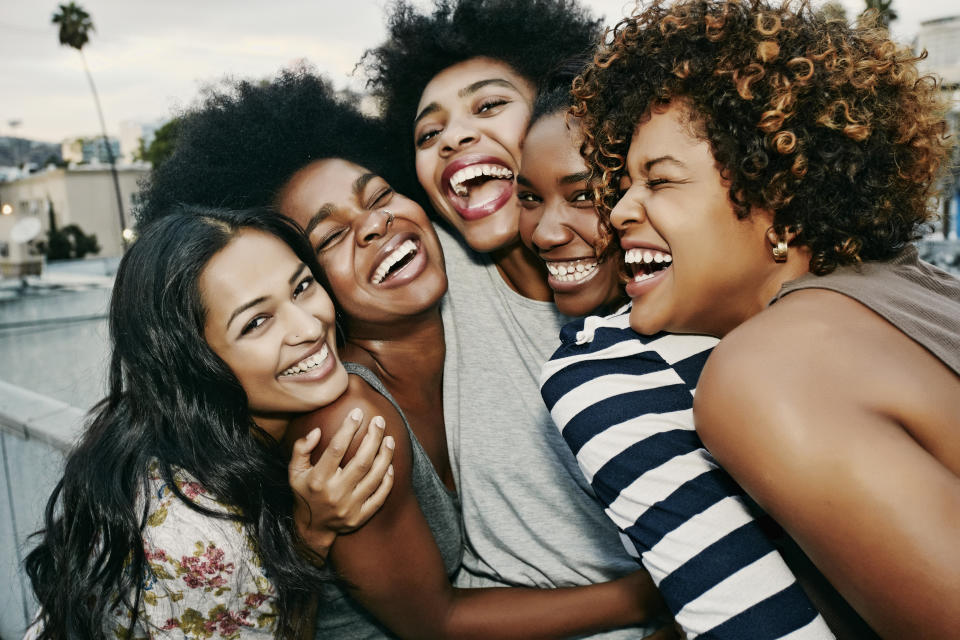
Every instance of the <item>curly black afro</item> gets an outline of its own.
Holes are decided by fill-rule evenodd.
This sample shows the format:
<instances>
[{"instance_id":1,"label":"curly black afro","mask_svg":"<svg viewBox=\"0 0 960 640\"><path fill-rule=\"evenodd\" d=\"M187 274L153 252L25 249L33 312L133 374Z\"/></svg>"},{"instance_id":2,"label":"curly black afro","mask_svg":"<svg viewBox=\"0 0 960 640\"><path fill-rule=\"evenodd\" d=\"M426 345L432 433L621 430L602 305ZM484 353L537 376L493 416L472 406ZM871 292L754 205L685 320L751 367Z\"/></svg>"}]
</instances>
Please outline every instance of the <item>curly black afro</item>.
<instances>
[{"instance_id":1,"label":"curly black afro","mask_svg":"<svg viewBox=\"0 0 960 640\"><path fill-rule=\"evenodd\" d=\"M413 195L421 193L413 171L413 122L416 108L423 90L433 77L450 66L477 57L491 58L505 63L536 86L540 80L551 75L557 65L575 55L589 53L600 40L603 25L575 0L435 0L432 13L421 13L407 0L398 0L388 7L388 38L381 46L366 52L361 62L368 79L368 87L380 101L386 125L391 129L393 143L400 146L404 167L408 170L405 183L396 185L402 192Z\"/></svg>"},{"instance_id":2,"label":"curly black afro","mask_svg":"<svg viewBox=\"0 0 960 640\"><path fill-rule=\"evenodd\" d=\"M384 172L397 165L386 156L382 124L377 120L363 115L343 97L338 96L327 81L305 66L281 71L272 81L227 81L207 91L200 103L182 114L182 126L172 155L152 173L141 189L141 203L136 213L139 223L144 224L164 214L179 203L236 209L273 205L279 191L296 171L315 160L327 157L340 157L364 166L390 179Z\"/></svg>"}]
</instances>

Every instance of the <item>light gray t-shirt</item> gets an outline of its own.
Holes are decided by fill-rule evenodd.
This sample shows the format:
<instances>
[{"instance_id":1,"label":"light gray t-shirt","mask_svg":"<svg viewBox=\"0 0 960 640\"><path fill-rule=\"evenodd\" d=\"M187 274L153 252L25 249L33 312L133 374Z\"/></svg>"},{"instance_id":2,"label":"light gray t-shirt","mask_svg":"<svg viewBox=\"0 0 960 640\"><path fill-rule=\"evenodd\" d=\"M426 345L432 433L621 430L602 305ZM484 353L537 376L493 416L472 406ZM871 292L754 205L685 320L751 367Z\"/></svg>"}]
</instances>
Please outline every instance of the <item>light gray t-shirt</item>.
<instances>
[{"instance_id":1,"label":"light gray t-shirt","mask_svg":"<svg viewBox=\"0 0 960 640\"><path fill-rule=\"evenodd\" d=\"M437 228L445 256L450 291L441 303L446 345L443 387L445 421L452 467L462 505L465 540L463 564L454 584L461 587L511 586L542 587L576 586L606 581L639 569L636 561L627 554L611 521L602 512L570 451L556 429L540 397L538 381L542 365L559 345L559 330L567 320L552 303L529 300L509 288L488 256L473 252L445 229ZM605 638L640 638L645 632L636 628L601 635Z\"/></svg>"}]
</instances>

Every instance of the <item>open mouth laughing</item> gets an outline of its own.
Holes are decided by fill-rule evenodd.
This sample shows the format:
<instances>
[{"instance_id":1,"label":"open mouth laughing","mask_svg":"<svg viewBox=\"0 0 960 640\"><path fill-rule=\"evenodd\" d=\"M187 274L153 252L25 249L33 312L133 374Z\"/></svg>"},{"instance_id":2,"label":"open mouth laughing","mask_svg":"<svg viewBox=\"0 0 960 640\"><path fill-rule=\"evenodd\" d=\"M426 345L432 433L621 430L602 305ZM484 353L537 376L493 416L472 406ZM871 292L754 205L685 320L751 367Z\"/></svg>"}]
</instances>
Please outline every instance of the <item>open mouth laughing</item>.
<instances>
[{"instance_id":1,"label":"open mouth laughing","mask_svg":"<svg viewBox=\"0 0 960 640\"><path fill-rule=\"evenodd\" d=\"M483 218L497 211L514 196L514 172L497 158L486 156L470 156L456 160L446 167L441 177L441 185L449 202L461 217L468 221Z\"/></svg>"},{"instance_id":2,"label":"open mouth laughing","mask_svg":"<svg viewBox=\"0 0 960 640\"><path fill-rule=\"evenodd\" d=\"M565 261L547 261L546 266L549 273L549 280L552 287L557 288L557 285L568 285L581 283L593 276L598 265L598 261L594 258L582 258L578 259Z\"/></svg>"},{"instance_id":3,"label":"open mouth laughing","mask_svg":"<svg viewBox=\"0 0 960 640\"><path fill-rule=\"evenodd\" d=\"M373 285L384 287L398 286L413 279L423 271L426 265L426 254L423 250L419 238L412 234L406 233L395 237L380 250L369 279Z\"/></svg>"},{"instance_id":4,"label":"open mouth laughing","mask_svg":"<svg viewBox=\"0 0 960 640\"><path fill-rule=\"evenodd\" d=\"M287 377L296 376L318 370L328 363L331 354L328 345L324 342L319 350L296 363L280 373L280 377Z\"/></svg>"},{"instance_id":5,"label":"open mouth laughing","mask_svg":"<svg viewBox=\"0 0 960 640\"><path fill-rule=\"evenodd\" d=\"M656 249L648 248L629 248L624 253L624 261L629 279L625 290L629 296L634 297L646 291L662 277L672 265L673 258L670 254Z\"/></svg>"}]
</instances>

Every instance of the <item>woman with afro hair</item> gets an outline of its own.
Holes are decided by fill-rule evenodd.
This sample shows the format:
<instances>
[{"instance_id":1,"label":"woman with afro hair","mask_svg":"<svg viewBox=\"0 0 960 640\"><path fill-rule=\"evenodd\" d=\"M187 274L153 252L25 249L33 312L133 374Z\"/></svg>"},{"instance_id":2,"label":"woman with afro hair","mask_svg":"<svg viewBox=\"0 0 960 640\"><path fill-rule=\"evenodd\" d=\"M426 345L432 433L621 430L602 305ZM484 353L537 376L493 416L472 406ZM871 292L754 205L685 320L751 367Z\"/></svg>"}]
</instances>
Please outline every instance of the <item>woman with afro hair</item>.
<instances>
[{"instance_id":1,"label":"woman with afro hair","mask_svg":"<svg viewBox=\"0 0 960 640\"><path fill-rule=\"evenodd\" d=\"M448 456L441 391L445 347L439 305L447 286L443 254L431 222L418 204L396 192L380 173L394 165L380 149L384 135L379 122L363 116L333 93L328 84L305 68L281 72L272 82L238 82L209 91L203 103L186 113L173 155L152 176L140 218L162 217L167 203L181 201L204 205L263 206L294 220L307 232L325 282L338 307L337 325L343 332L339 353L350 375L346 393L337 401L294 422L285 437L288 442L320 425L324 447L354 407L385 418L385 433L395 439L393 488L383 507L363 527L332 542L328 558L339 580L319 586L316 637L357 638L403 637L508 638L557 637L595 632L642 622L659 613L663 603L648 576L640 571L621 580L564 589L459 589L450 585L462 552L459 506Z\"/></svg>"},{"instance_id":2,"label":"woman with afro hair","mask_svg":"<svg viewBox=\"0 0 960 640\"><path fill-rule=\"evenodd\" d=\"M762 0L687 0L675 3L655 2L619 23L574 88L575 113L583 119L584 154L598 181L596 201L622 246L632 306L630 325L638 334L699 333L722 338L707 362L695 394L694 415L697 432L716 459L783 528L851 607L882 637L954 637L960 627L960 558L955 549L960 530L960 281L919 260L913 243L933 214L929 202L946 149L944 111L936 79L918 73L916 56L869 22L853 26L827 17L805 2L776 4Z\"/></svg>"},{"instance_id":3,"label":"woman with afro hair","mask_svg":"<svg viewBox=\"0 0 960 640\"><path fill-rule=\"evenodd\" d=\"M391 4L386 42L365 55L363 62L374 94L378 96L411 181L416 180L414 193L427 200L436 214L450 285L442 310L447 351L443 379L444 411L452 464L463 506L466 549L457 585L552 587L605 581L637 568L624 549L615 527L603 514L539 398L538 369L556 347L557 335L567 319L555 308L544 262L522 244L518 228L520 209L515 193L521 145L538 85L569 58L590 53L601 37L600 25L575 0L437 0L427 13L404 1ZM636 629L612 637L638 637Z\"/></svg>"}]
</instances>

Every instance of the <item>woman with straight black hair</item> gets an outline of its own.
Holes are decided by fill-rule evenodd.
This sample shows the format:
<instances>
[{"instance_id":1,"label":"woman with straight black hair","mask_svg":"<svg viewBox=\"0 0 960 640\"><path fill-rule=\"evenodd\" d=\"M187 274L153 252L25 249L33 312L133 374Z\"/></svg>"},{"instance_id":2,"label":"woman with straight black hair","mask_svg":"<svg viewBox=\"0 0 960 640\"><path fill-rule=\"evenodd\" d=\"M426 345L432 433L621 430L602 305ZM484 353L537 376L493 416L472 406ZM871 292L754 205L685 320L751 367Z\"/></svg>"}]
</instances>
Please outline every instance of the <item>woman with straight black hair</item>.
<instances>
[{"instance_id":1,"label":"woman with straight black hair","mask_svg":"<svg viewBox=\"0 0 960 640\"><path fill-rule=\"evenodd\" d=\"M335 356L332 303L315 281L318 272L311 248L299 228L285 218L257 211L234 212L189 208L150 224L120 262L109 312L111 355L108 396L94 409L92 421L67 460L64 472L48 503L39 545L27 556L26 567L41 608L33 633L39 638L150 637L163 630L175 635L260 633L290 638L312 630L311 609L318 585L326 579L321 560L334 535L324 524L346 531L356 527L381 505L390 488L390 446L378 448L384 430L370 427L354 459L336 474L340 459L362 422L348 419L315 467L305 461L319 437L310 433L289 464L276 427L295 414L336 399L346 386L346 376ZM268 238L300 268L285 294L301 308L319 307L333 370L320 380L280 379L266 395L242 382L243 370L229 364L211 346L209 319L213 294L224 296L222 282L211 293L203 288L209 265L243 237ZM322 508L326 499L349 512L344 518ZM251 263L264 269L260 253L249 256Z\"/></svg>"}]
</instances>

